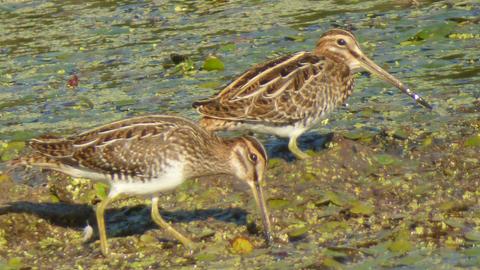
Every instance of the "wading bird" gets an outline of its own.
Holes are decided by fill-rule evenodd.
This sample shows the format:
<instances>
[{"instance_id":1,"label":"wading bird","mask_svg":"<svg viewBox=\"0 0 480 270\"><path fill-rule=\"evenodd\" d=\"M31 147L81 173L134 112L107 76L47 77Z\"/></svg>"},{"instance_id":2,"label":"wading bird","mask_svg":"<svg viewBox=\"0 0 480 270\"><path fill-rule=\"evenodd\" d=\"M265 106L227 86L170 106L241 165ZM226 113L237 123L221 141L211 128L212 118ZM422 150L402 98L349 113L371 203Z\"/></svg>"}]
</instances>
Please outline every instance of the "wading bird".
<instances>
[{"instance_id":1,"label":"wading bird","mask_svg":"<svg viewBox=\"0 0 480 270\"><path fill-rule=\"evenodd\" d=\"M158 200L162 192L174 189L187 179L209 175L226 174L235 176L250 186L261 213L266 240L269 244L272 238L270 221L261 185L266 168L267 156L265 149L254 137L248 136L226 139L216 136L184 118L158 115L152 115L132 118L115 122L66 138L49 136L33 139L28 143L32 152L11 162L11 166L34 166L59 171L72 176L85 178L106 183L110 186L109 196L97 205L96 213L102 253L106 256L109 254L104 219L104 211L108 204L121 195L152 195L151 215L153 220L175 238L188 248L194 247L192 241L178 232L161 217L158 208Z\"/></svg>"},{"instance_id":2,"label":"wading bird","mask_svg":"<svg viewBox=\"0 0 480 270\"><path fill-rule=\"evenodd\" d=\"M246 71L217 94L208 99L195 102L193 105L202 116L200 125L211 131L222 130L234 130L245 129L256 132L272 134L282 137L290 137L288 146L291 152L299 159L305 159L309 157L297 147L297 138L305 132L315 126L332 110L343 103L352 93L354 85L354 74L363 68L396 87L422 105L431 109L430 105L426 101L364 55L354 35L348 31L339 29L333 29L323 34L312 52L300 52L269 61L255 66Z\"/></svg>"}]
</instances>

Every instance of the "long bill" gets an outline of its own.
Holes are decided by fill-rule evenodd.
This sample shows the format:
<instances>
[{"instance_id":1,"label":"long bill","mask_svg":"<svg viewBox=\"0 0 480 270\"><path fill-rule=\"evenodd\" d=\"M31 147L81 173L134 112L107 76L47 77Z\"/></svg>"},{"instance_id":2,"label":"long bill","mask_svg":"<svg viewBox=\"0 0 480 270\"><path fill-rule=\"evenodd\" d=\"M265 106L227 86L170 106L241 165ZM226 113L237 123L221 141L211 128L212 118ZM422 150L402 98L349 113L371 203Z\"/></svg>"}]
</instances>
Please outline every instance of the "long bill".
<instances>
[{"instance_id":1,"label":"long bill","mask_svg":"<svg viewBox=\"0 0 480 270\"><path fill-rule=\"evenodd\" d=\"M255 180L254 178L253 184L250 184L256 203L261 213L264 230L265 238L267 245L271 245L273 242L273 238L271 230L271 225L269 217L269 215L264 197L262 188L260 184L261 183L261 179L259 179L255 174Z\"/></svg>"},{"instance_id":2,"label":"long bill","mask_svg":"<svg viewBox=\"0 0 480 270\"><path fill-rule=\"evenodd\" d=\"M385 81L391 84L399 89L404 93L411 97L418 103L424 107L429 109L433 109L431 105L419 95L413 92L401 82L396 78L380 67L367 57L362 55L358 60L361 66L370 72L378 76Z\"/></svg>"}]
</instances>

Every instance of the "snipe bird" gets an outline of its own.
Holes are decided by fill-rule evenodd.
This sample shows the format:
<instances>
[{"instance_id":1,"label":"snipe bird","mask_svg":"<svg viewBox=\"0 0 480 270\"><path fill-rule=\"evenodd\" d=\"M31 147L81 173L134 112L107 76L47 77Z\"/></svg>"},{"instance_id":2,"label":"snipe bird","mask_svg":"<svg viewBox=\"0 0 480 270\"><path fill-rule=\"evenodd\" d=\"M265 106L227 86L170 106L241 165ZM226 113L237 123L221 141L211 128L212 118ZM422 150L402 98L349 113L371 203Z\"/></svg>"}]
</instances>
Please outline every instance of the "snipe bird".
<instances>
[{"instance_id":1,"label":"snipe bird","mask_svg":"<svg viewBox=\"0 0 480 270\"><path fill-rule=\"evenodd\" d=\"M316 125L331 111L336 107L344 103L351 94L354 86L354 73L364 69L378 76L383 80L393 85L422 105L431 109L430 105L426 101L364 55L354 35L348 31L339 29L333 29L323 34L312 52L300 52L273 60L257 65L246 71L217 94L208 99L194 102L193 106L203 116L199 124L209 130L232 130L245 129L256 132L273 134L282 137L289 137L289 149L298 159L305 159L309 156L297 147L297 138L305 132Z\"/></svg>"},{"instance_id":2,"label":"snipe bird","mask_svg":"<svg viewBox=\"0 0 480 270\"><path fill-rule=\"evenodd\" d=\"M106 183L111 187L107 197L95 207L100 239L101 251L106 257L109 253L104 220L104 211L108 204L121 195L152 195L151 217L158 225L188 248L194 248L193 242L177 231L162 218L158 209L158 202L162 192L174 189L187 179L209 175L226 174L235 176L247 183L250 187L261 213L267 244L272 240L270 221L261 185L266 168L267 154L262 144L253 137L247 136L228 139L219 137L184 118L159 115L149 115L118 121L66 138L49 136L32 139L29 143L30 153L12 162L12 166L30 165L59 171L74 177L81 177Z\"/></svg>"}]
</instances>

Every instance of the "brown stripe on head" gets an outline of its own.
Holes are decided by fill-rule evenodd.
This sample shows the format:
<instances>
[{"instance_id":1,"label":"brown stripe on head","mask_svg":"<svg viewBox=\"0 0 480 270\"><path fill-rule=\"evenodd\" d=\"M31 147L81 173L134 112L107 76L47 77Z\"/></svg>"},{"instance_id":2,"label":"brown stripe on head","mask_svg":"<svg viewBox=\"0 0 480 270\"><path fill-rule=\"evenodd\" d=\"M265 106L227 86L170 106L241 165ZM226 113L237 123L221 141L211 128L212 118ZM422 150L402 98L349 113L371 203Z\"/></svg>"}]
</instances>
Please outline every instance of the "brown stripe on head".
<instances>
[{"instance_id":1,"label":"brown stripe on head","mask_svg":"<svg viewBox=\"0 0 480 270\"><path fill-rule=\"evenodd\" d=\"M321 35L321 36L316 45L318 47L320 47L322 44L323 43L329 40L338 38L338 36L347 36L354 40L357 46L360 47L354 34L351 32L347 30L336 28L328 31Z\"/></svg>"},{"instance_id":2,"label":"brown stripe on head","mask_svg":"<svg viewBox=\"0 0 480 270\"><path fill-rule=\"evenodd\" d=\"M338 28L334 28L324 33L320 38L322 38L326 36L337 35L347 35L354 39L356 39L356 38L353 33L347 30L342 29Z\"/></svg>"},{"instance_id":3,"label":"brown stripe on head","mask_svg":"<svg viewBox=\"0 0 480 270\"><path fill-rule=\"evenodd\" d=\"M243 136L242 138L247 145L248 145L251 150L252 148L256 150L256 152L260 153L265 161L266 163L268 160L268 155L265 148L264 148L263 144L258 141L255 137L246 135L248 136Z\"/></svg>"},{"instance_id":4,"label":"brown stripe on head","mask_svg":"<svg viewBox=\"0 0 480 270\"><path fill-rule=\"evenodd\" d=\"M248 154L255 154L258 158L263 160L266 163L268 160L268 155L263 145L253 136L245 135L246 136L224 139L224 143L232 150L232 154L237 152L234 150L242 149L237 154L243 153L246 159Z\"/></svg>"},{"instance_id":5,"label":"brown stripe on head","mask_svg":"<svg viewBox=\"0 0 480 270\"><path fill-rule=\"evenodd\" d=\"M349 31L341 29L333 29L328 31L321 36L313 53L318 56L323 56L328 58L339 64L346 64L350 69L351 73L358 71L359 65L357 60L363 56L359 45L354 35Z\"/></svg>"}]
</instances>

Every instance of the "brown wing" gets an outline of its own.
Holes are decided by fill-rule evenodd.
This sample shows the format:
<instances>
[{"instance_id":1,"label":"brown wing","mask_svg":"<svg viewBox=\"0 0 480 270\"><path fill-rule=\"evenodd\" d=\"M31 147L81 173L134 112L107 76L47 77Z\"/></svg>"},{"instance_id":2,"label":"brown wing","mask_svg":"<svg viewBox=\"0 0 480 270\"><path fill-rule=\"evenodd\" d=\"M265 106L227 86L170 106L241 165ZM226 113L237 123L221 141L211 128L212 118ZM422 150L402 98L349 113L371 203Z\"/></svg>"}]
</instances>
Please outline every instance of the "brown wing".
<instances>
[{"instance_id":1,"label":"brown wing","mask_svg":"<svg viewBox=\"0 0 480 270\"><path fill-rule=\"evenodd\" d=\"M182 118L161 116L133 118L116 122L90 130L81 134L64 139L54 138L44 138L32 140L32 148L43 155L55 158L60 162L74 167L83 168L102 173L120 176L136 176L148 178L154 176L156 167L150 163L161 164L166 161L166 147L175 152L176 142L181 136L196 137L205 137L197 135L205 131L194 124ZM59 149L63 149L60 153Z\"/></svg>"},{"instance_id":2,"label":"brown wing","mask_svg":"<svg viewBox=\"0 0 480 270\"><path fill-rule=\"evenodd\" d=\"M309 52L300 52L295 54L276 59L257 66L243 74L215 96L210 99L194 103L194 107L203 115L211 118L238 121L267 121L273 123L279 123L294 122L305 118L305 114L321 105L323 96L329 91L331 76L327 72L325 66L330 64L328 61Z\"/></svg>"}]
</instances>

